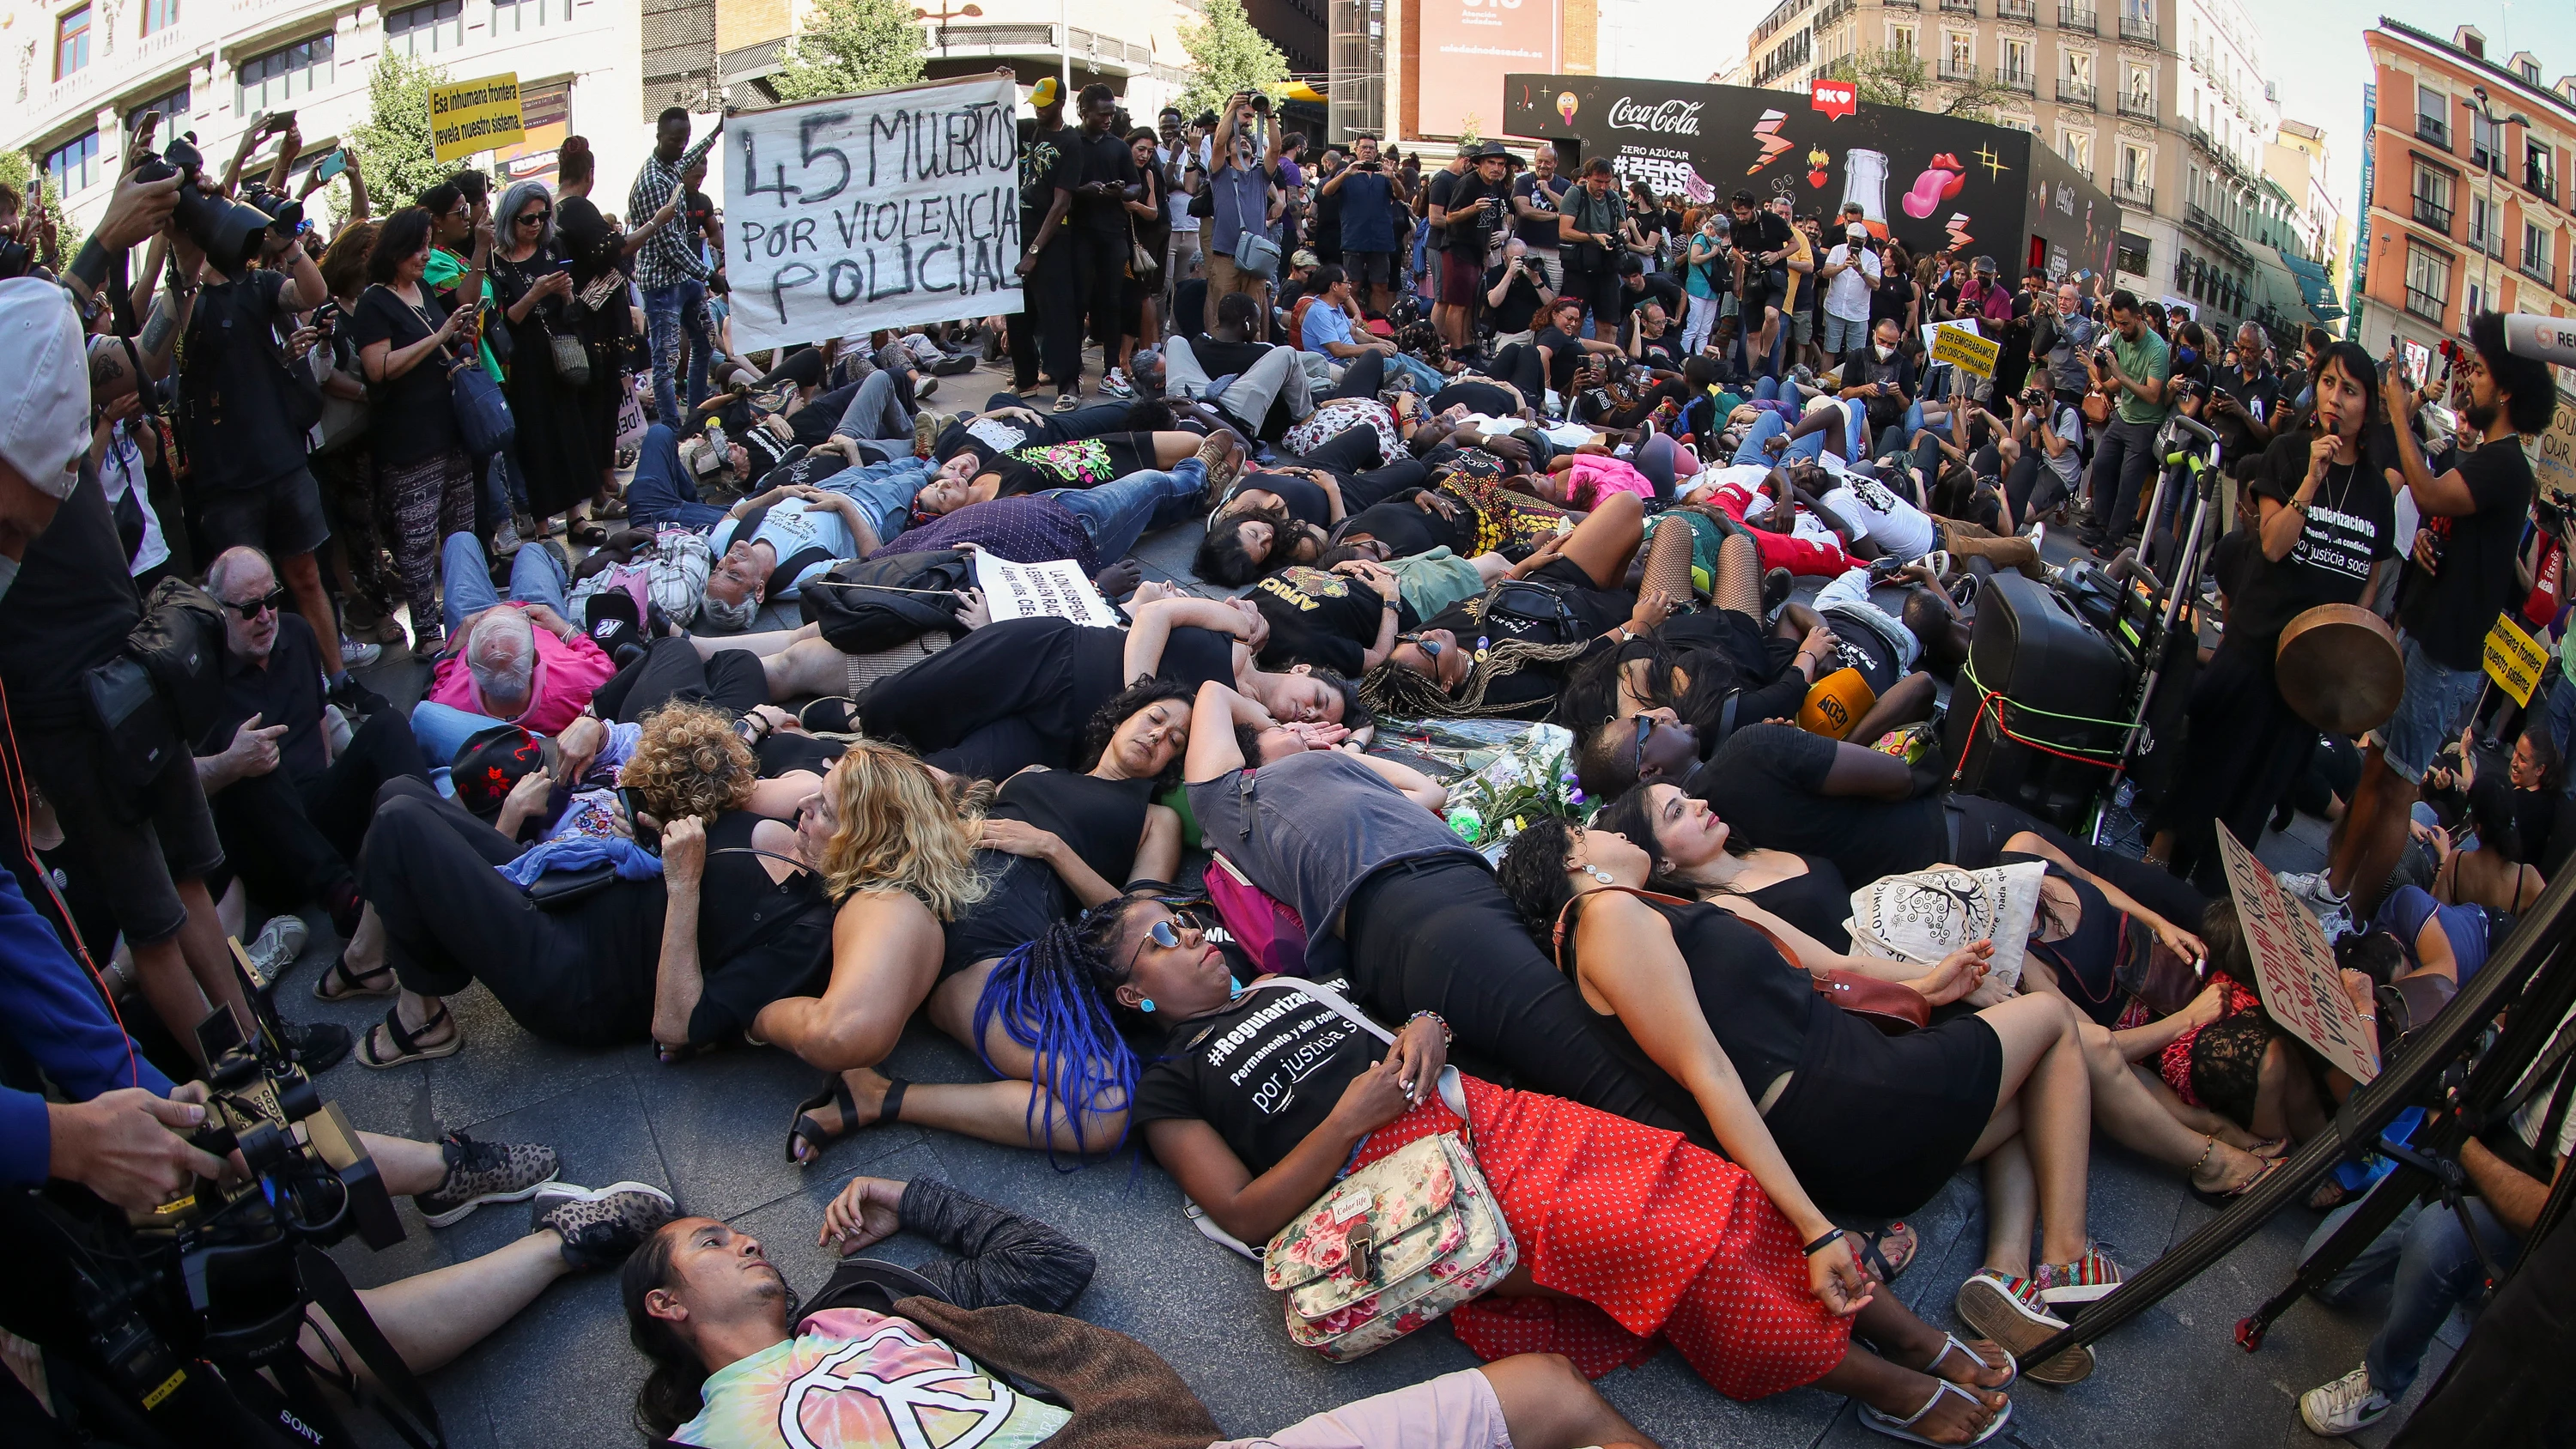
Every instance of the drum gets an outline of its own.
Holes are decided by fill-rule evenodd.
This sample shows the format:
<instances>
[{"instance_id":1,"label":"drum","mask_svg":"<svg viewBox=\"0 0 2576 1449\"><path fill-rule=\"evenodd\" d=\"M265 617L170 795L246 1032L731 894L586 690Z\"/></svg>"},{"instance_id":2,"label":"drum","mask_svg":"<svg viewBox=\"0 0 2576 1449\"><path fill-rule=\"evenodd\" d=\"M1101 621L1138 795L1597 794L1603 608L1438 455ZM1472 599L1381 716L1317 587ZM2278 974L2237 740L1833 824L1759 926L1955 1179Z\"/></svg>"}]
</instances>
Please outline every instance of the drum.
<instances>
[{"instance_id":1,"label":"drum","mask_svg":"<svg viewBox=\"0 0 2576 1449\"><path fill-rule=\"evenodd\" d=\"M2302 612L2282 631L2276 650L2276 682L2283 699L2303 719L2325 733L2351 737L2379 727L2395 713L2404 688L2402 654L2393 630L2379 616L2352 604L2324 604Z\"/></svg>"}]
</instances>

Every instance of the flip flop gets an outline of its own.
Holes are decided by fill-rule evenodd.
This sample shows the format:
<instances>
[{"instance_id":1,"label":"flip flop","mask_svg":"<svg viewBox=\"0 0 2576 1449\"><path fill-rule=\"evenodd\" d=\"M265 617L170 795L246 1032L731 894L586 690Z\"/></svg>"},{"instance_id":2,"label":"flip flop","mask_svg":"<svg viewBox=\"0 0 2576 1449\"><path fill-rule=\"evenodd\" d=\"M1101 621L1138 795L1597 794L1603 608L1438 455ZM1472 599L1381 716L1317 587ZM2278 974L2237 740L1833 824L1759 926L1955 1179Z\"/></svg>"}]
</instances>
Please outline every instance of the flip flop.
<instances>
[{"instance_id":1,"label":"flip flop","mask_svg":"<svg viewBox=\"0 0 2576 1449\"><path fill-rule=\"evenodd\" d=\"M312 989L315 999L325 1002L337 1002L363 998L388 997L397 994L398 986L393 979L393 968L388 963L367 971L351 971L344 952L316 981ZM336 982L339 989L325 991ZM368 984L380 978L382 984Z\"/></svg>"},{"instance_id":2,"label":"flip flop","mask_svg":"<svg viewBox=\"0 0 2576 1449\"><path fill-rule=\"evenodd\" d=\"M419 1030L423 1035L444 1023L448 1023L450 1035L443 1043L420 1045L414 1032L406 1030L400 1022L398 1005L387 1012L383 1024L398 1053L391 1057L378 1057L374 1051L375 1035L371 1029L360 1041L354 1055L362 1065L376 1069L384 1069L417 1061L438 1059L454 1055L462 1049L461 1032L457 1030L443 1002Z\"/></svg>"},{"instance_id":3,"label":"flip flop","mask_svg":"<svg viewBox=\"0 0 2576 1449\"><path fill-rule=\"evenodd\" d=\"M1937 1371L1938 1365L1955 1351L1977 1365L1982 1370L1991 1370L1997 1366L1988 1362L1964 1341L1954 1334L1944 1332L1944 1348L1921 1371L1932 1377L1941 1378ZM2004 1349L2006 1361L2002 1367L2008 1375L2002 1384L1990 1386L1990 1391L2002 1391L2019 1378L2019 1364L2008 1349Z\"/></svg>"},{"instance_id":4,"label":"flip flop","mask_svg":"<svg viewBox=\"0 0 2576 1449\"><path fill-rule=\"evenodd\" d=\"M2258 1171L2239 1186L2228 1190L2216 1190L2204 1189L2185 1183L2193 1197L2204 1204L2213 1207L2222 1207L2231 1200L2244 1196L2276 1171L2286 1166L2286 1159L2278 1157L2263 1157L2257 1156L2262 1165Z\"/></svg>"},{"instance_id":5,"label":"flip flop","mask_svg":"<svg viewBox=\"0 0 2576 1449\"><path fill-rule=\"evenodd\" d=\"M897 1118L909 1081L889 1077L890 1084L876 1116L865 1123L857 1121L855 1101L841 1072L831 1074L826 1089L799 1103L786 1151L789 1162L802 1168L818 1162L829 1145L856 1132ZM809 1113L828 1104L837 1109L842 1125L838 1130L827 1129ZM809 1156L799 1159L794 1149L801 1140L810 1149Z\"/></svg>"},{"instance_id":6,"label":"flip flop","mask_svg":"<svg viewBox=\"0 0 2576 1449\"><path fill-rule=\"evenodd\" d=\"M1957 1395L1982 1408L1983 1404L1972 1392L1948 1380L1935 1378L1936 1391L1914 1414L1900 1418L1865 1404L1859 1405L1861 1421L1876 1431L1907 1442L1924 1445L1941 1445L1945 1443L1914 1431L1913 1427L1938 1407L1945 1396ZM2008 1400L2004 1407L1996 1412L1987 1429L1963 1445L1986 1444L2001 1433L2011 1418L2012 1407Z\"/></svg>"}]
</instances>

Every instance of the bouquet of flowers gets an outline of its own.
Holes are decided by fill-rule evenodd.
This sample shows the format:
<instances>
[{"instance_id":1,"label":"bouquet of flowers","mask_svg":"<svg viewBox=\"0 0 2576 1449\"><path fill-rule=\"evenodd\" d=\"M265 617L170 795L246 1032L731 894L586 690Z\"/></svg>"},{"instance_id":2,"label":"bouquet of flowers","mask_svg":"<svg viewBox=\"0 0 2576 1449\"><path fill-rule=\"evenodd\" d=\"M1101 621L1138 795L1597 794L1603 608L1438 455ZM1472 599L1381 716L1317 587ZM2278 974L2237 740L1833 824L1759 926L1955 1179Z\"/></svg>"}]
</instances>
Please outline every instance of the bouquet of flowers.
<instances>
[{"instance_id":1,"label":"bouquet of flowers","mask_svg":"<svg viewBox=\"0 0 2576 1449\"><path fill-rule=\"evenodd\" d=\"M1475 770L1448 787L1448 818L1451 828L1493 862L1530 818L1554 815L1587 821L1597 807L1579 788L1571 762L1573 735L1560 725L1533 723L1505 742Z\"/></svg>"}]
</instances>

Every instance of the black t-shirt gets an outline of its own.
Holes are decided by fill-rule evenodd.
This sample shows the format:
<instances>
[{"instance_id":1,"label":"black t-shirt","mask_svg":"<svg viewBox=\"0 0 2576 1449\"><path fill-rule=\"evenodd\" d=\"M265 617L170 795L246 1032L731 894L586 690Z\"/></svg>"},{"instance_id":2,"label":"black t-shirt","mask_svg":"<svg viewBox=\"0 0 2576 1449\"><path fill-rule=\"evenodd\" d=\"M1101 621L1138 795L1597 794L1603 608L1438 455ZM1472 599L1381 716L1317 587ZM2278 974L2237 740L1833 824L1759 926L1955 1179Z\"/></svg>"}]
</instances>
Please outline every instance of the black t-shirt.
<instances>
[{"instance_id":1,"label":"black t-shirt","mask_svg":"<svg viewBox=\"0 0 2576 1449\"><path fill-rule=\"evenodd\" d=\"M1640 359L1649 367L1667 371L1679 371L1682 365L1678 331L1668 324L1662 336L1641 338L1639 344Z\"/></svg>"},{"instance_id":2,"label":"black t-shirt","mask_svg":"<svg viewBox=\"0 0 2576 1449\"><path fill-rule=\"evenodd\" d=\"M1129 141L1111 133L1075 132L1073 145L1080 162L1080 185L1108 182L1126 186L1141 182ZM1117 237L1126 235L1129 217L1123 196L1075 195L1071 214L1085 229L1097 235Z\"/></svg>"},{"instance_id":3,"label":"black t-shirt","mask_svg":"<svg viewBox=\"0 0 2576 1449\"><path fill-rule=\"evenodd\" d=\"M265 667L256 668L227 654L220 665L224 707L216 725L196 743L194 753L201 757L219 754L230 745L238 727L255 713L264 727L285 724L288 732L277 739L282 767L299 788L308 787L328 770L329 760L320 722L325 699L322 665L314 632L299 613L281 612L278 632Z\"/></svg>"},{"instance_id":4,"label":"black t-shirt","mask_svg":"<svg viewBox=\"0 0 2576 1449\"><path fill-rule=\"evenodd\" d=\"M7 705L16 729L94 729L81 685L81 675L117 653L140 616L140 603L114 519L94 470L84 465L82 479L45 531L27 545L17 579L0 603L0 682L7 686Z\"/></svg>"},{"instance_id":5,"label":"black t-shirt","mask_svg":"<svg viewBox=\"0 0 2576 1449\"><path fill-rule=\"evenodd\" d=\"M1389 1047L1323 1003L1288 987L1264 986L1238 996L1216 1014L1187 1024L1139 1077L1132 1120L1139 1127L1160 1120L1197 1120L1209 1123L1255 1177L1270 1170L1322 1124L1353 1079L1382 1059ZM1346 993L1341 980L1323 983Z\"/></svg>"},{"instance_id":6,"label":"black t-shirt","mask_svg":"<svg viewBox=\"0 0 2576 1449\"><path fill-rule=\"evenodd\" d=\"M1873 692L1883 694L1903 678L1906 670L1895 643L1877 628L1857 619L1840 619L1830 611L1825 615L1835 639L1827 660L1817 671L1818 680L1847 667L1858 670Z\"/></svg>"},{"instance_id":7,"label":"black t-shirt","mask_svg":"<svg viewBox=\"0 0 2576 1449\"><path fill-rule=\"evenodd\" d=\"M1429 208L1441 210L1445 215L1458 186L1464 178L1460 175L1443 168L1433 174L1429 184L1427 203ZM1435 252L1447 251L1451 235L1445 227L1431 226L1429 231L1428 250ZM1423 221L1428 225L1428 211Z\"/></svg>"},{"instance_id":8,"label":"black t-shirt","mask_svg":"<svg viewBox=\"0 0 2576 1449\"><path fill-rule=\"evenodd\" d=\"M1760 209L1749 222L1736 222L1731 233L1733 244L1746 255L1748 281L1768 267L1786 266L1786 256L1777 262L1765 262L1763 253L1792 250L1789 224L1768 209Z\"/></svg>"},{"instance_id":9,"label":"black t-shirt","mask_svg":"<svg viewBox=\"0 0 2576 1449\"><path fill-rule=\"evenodd\" d=\"M1911 276L1889 269L1873 292L1871 317L1873 324L1878 320L1891 319L1903 324L1914 298L1915 288Z\"/></svg>"},{"instance_id":10,"label":"black t-shirt","mask_svg":"<svg viewBox=\"0 0 2576 1449\"><path fill-rule=\"evenodd\" d=\"M2214 393L2223 393L2236 399L2251 414L2259 411L2266 420L2272 419L2280 396L2280 382L2267 364L2260 367L2257 376L2249 382L2233 365L2217 368L2210 377ZM2202 415L2220 438L2225 457L2233 461L2261 452L2246 424L2227 411L2205 404Z\"/></svg>"},{"instance_id":11,"label":"black t-shirt","mask_svg":"<svg viewBox=\"0 0 2576 1449\"><path fill-rule=\"evenodd\" d=\"M1496 332L1517 333L1531 329L1539 308L1545 304L1533 273L1525 266L1519 275L1513 279L1501 305L1487 310ZM1483 291L1489 295L1495 287L1502 284L1507 267L1499 265L1486 269Z\"/></svg>"},{"instance_id":12,"label":"black t-shirt","mask_svg":"<svg viewBox=\"0 0 2576 1449\"><path fill-rule=\"evenodd\" d=\"M1031 126L1022 135L1019 159L1019 185L1023 247L1033 242L1058 189L1072 192L1084 179L1073 130L1061 127L1050 131Z\"/></svg>"},{"instance_id":13,"label":"black t-shirt","mask_svg":"<svg viewBox=\"0 0 2576 1449\"><path fill-rule=\"evenodd\" d=\"M1509 221L1509 182L1489 188L1481 176L1472 173L1459 177L1446 204L1445 214L1454 225L1444 227L1451 250L1463 249L1482 263L1497 247ZM1461 213L1477 213L1474 222L1460 222Z\"/></svg>"},{"instance_id":14,"label":"black t-shirt","mask_svg":"<svg viewBox=\"0 0 2576 1449\"><path fill-rule=\"evenodd\" d=\"M1437 414L1452 406L1463 404L1475 412L1494 417L1510 417L1520 405L1511 394L1495 384L1470 379L1450 382L1431 398L1427 405L1432 413Z\"/></svg>"},{"instance_id":15,"label":"black t-shirt","mask_svg":"<svg viewBox=\"0 0 2576 1449\"><path fill-rule=\"evenodd\" d=\"M1546 214L1536 219L1522 219L1515 222L1515 232L1529 247L1553 252L1559 248L1561 236L1557 215L1561 200L1571 188L1571 181L1561 176L1553 177L1542 183L1534 173L1516 177L1512 187L1513 197L1529 202Z\"/></svg>"},{"instance_id":16,"label":"black t-shirt","mask_svg":"<svg viewBox=\"0 0 2576 1449\"><path fill-rule=\"evenodd\" d=\"M1641 276L1642 288L1632 290L1622 285L1623 308L1632 311L1650 299L1660 302L1669 321L1681 318L1682 287L1672 276L1659 273L1648 273Z\"/></svg>"},{"instance_id":17,"label":"black t-shirt","mask_svg":"<svg viewBox=\"0 0 2576 1449\"><path fill-rule=\"evenodd\" d=\"M2280 631L2300 612L2323 603L2354 603L2362 595L2374 563L2395 556L2394 502L2369 446L2349 468L2329 464L2292 551L2276 563L2263 558L2258 541L2238 589L2229 591L2228 640L2260 648L2268 659ZM2252 486L2256 494L2287 504L2302 483L2308 467L2309 437L2304 432L2280 436L2263 452Z\"/></svg>"},{"instance_id":18,"label":"black t-shirt","mask_svg":"<svg viewBox=\"0 0 2576 1449\"><path fill-rule=\"evenodd\" d=\"M1305 662L1355 678L1365 671L1365 650L1378 640L1384 609L1379 595L1370 587L1347 576L1300 565L1266 576L1256 584L1250 596L1271 627L1261 660L1266 667L1280 668ZM1399 600L1397 607L1398 630L1412 628L1418 621Z\"/></svg>"},{"instance_id":19,"label":"black t-shirt","mask_svg":"<svg viewBox=\"0 0 2576 1449\"><path fill-rule=\"evenodd\" d=\"M1239 487L1269 491L1278 496L1285 511L1292 517L1320 528L1330 528L1332 521L1330 496L1320 484L1296 474L1266 469L1249 475Z\"/></svg>"},{"instance_id":20,"label":"black t-shirt","mask_svg":"<svg viewBox=\"0 0 2576 1449\"><path fill-rule=\"evenodd\" d=\"M762 1007L785 997L818 994L831 973L834 910L815 871L803 870L774 881L758 855L730 853L751 848L760 818L742 810L724 813L708 828L698 943L704 974L701 994L687 1024L688 1041L705 1045L746 1031Z\"/></svg>"},{"instance_id":21,"label":"black t-shirt","mask_svg":"<svg viewBox=\"0 0 2576 1449\"><path fill-rule=\"evenodd\" d=\"M1515 609L1483 611L1483 597L1459 602L1422 622L1422 629L1449 629L1471 652L1514 641L1544 645L1598 643L1633 613L1637 597L1631 591L1599 589L1576 561L1560 556L1532 571L1527 580L1545 586L1564 604L1568 617L1556 617L1553 610L1526 601ZM1543 707L1552 703L1564 680L1592 654L1588 651L1561 661L1527 666L1489 682L1483 699L1488 706Z\"/></svg>"},{"instance_id":22,"label":"black t-shirt","mask_svg":"<svg viewBox=\"0 0 2576 1449\"><path fill-rule=\"evenodd\" d=\"M1829 796L1822 792L1838 749L1836 742L1787 725L1755 724L1739 728L1687 782L1688 791L1709 803L1745 843L1830 858L1847 880L1874 881L1885 875L1921 869L1947 858L1949 844L1940 796L1928 795L1905 801Z\"/></svg>"},{"instance_id":23,"label":"black t-shirt","mask_svg":"<svg viewBox=\"0 0 2576 1449\"><path fill-rule=\"evenodd\" d=\"M1337 539L1363 534L1385 543L1394 557L1408 557L1427 552L1435 546L1449 546L1454 553L1462 550L1473 534L1473 517L1462 505L1460 518L1454 521L1416 507L1414 498L1421 490L1410 490L1349 516L1336 534Z\"/></svg>"},{"instance_id":24,"label":"black t-shirt","mask_svg":"<svg viewBox=\"0 0 2576 1449\"><path fill-rule=\"evenodd\" d=\"M1570 398L1575 373L1585 354L1580 340L1550 325L1538 333L1534 340L1537 345L1548 350L1547 386L1562 398Z\"/></svg>"},{"instance_id":25,"label":"black t-shirt","mask_svg":"<svg viewBox=\"0 0 2576 1449\"><path fill-rule=\"evenodd\" d=\"M408 372L371 389L373 401L368 434L374 460L379 466L411 464L440 455L455 446L446 357L452 346L418 360ZM351 320L352 339L360 349L380 341L389 343L388 357L431 336L445 319L446 309L425 286L421 290L423 306L416 309L382 285L371 285L361 296Z\"/></svg>"},{"instance_id":26,"label":"black t-shirt","mask_svg":"<svg viewBox=\"0 0 2576 1449\"><path fill-rule=\"evenodd\" d=\"M296 385L278 364L282 342L280 298L288 279L284 272L254 269L235 282L208 284L201 291L180 350L181 438L191 462L190 488L197 493L244 490L264 485L305 466L305 427L292 419L318 417L318 400L288 395Z\"/></svg>"},{"instance_id":27,"label":"black t-shirt","mask_svg":"<svg viewBox=\"0 0 2576 1449\"><path fill-rule=\"evenodd\" d=\"M2433 660L2455 671L2481 668L2484 639L2516 587L2516 550L2534 490L2534 475L2518 438L2510 435L2459 456L2455 466L2469 488L2476 512L2461 517L2423 516L2421 527L2434 535L2439 557L2439 572L2428 575L2412 555L2411 538L2399 550L2408 555L2400 596L2399 622Z\"/></svg>"}]
</instances>

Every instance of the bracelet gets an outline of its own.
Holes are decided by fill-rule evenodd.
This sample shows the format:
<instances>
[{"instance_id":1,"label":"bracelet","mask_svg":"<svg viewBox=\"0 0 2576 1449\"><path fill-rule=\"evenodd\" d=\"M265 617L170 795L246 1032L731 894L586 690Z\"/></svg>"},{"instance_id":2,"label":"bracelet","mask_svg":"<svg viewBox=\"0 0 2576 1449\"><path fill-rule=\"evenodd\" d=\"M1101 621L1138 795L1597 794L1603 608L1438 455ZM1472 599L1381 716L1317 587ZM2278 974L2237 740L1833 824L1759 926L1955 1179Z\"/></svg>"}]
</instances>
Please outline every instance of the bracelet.
<instances>
[{"instance_id":1,"label":"bracelet","mask_svg":"<svg viewBox=\"0 0 2576 1449\"><path fill-rule=\"evenodd\" d=\"M109 253L94 236L85 239L68 268L68 274L81 281L94 291L105 284L111 260Z\"/></svg>"},{"instance_id":2,"label":"bracelet","mask_svg":"<svg viewBox=\"0 0 2576 1449\"><path fill-rule=\"evenodd\" d=\"M1424 1010L1415 1013L1406 1020L1405 1027L1409 1029L1415 1022L1426 1018L1439 1025L1443 1035L1444 1051L1454 1040L1454 1033L1445 1020L1436 1011Z\"/></svg>"},{"instance_id":3,"label":"bracelet","mask_svg":"<svg viewBox=\"0 0 2576 1449\"><path fill-rule=\"evenodd\" d=\"M1804 1256L1812 1258L1817 1253L1842 1240L1844 1232L1839 1228L1835 1228L1803 1247L1802 1252Z\"/></svg>"}]
</instances>

